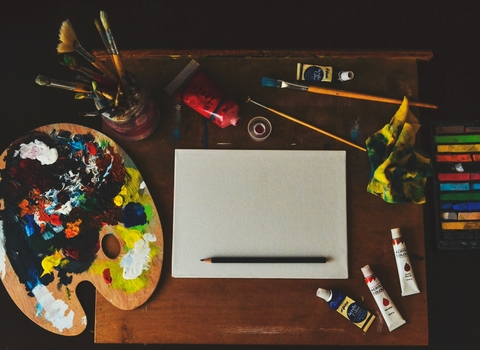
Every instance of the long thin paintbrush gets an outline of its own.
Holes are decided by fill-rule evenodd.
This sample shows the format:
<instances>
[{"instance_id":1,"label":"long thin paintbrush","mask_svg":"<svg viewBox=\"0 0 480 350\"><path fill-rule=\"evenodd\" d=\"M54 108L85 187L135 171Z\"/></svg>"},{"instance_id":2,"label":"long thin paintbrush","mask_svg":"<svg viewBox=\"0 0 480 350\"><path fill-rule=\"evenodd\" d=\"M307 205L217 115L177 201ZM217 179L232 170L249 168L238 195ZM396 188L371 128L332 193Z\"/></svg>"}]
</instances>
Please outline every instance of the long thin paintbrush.
<instances>
[{"instance_id":1,"label":"long thin paintbrush","mask_svg":"<svg viewBox=\"0 0 480 350\"><path fill-rule=\"evenodd\" d=\"M42 75L38 75L35 80L38 85L43 86L58 88L75 92L80 93L86 93L97 92L108 98L113 99L114 94L110 91L106 90L98 89L95 83L95 88L85 83L77 81L67 81L63 80L55 79Z\"/></svg>"},{"instance_id":2,"label":"long thin paintbrush","mask_svg":"<svg viewBox=\"0 0 480 350\"><path fill-rule=\"evenodd\" d=\"M395 104L402 104L402 100L384 97L361 93L335 89L317 86L311 86L291 83L281 80L264 77L262 79L262 86L278 88L284 88L305 91L320 94L327 95L350 98L364 100L388 103ZM439 107L431 104L409 101L409 105L412 106L436 109Z\"/></svg>"},{"instance_id":3,"label":"long thin paintbrush","mask_svg":"<svg viewBox=\"0 0 480 350\"><path fill-rule=\"evenodd\" d=\"M100 33L109 53L111 57L121 82L122 86L127 94L129 93L129 88L126 83L126 75L122 60L116 45L116 43L111 30L109 21L107 15L104 11L100 11L100 19L105 31L103 38L101 30Z\"/></svg>"},{"instance_id":4,"label":"long thin paintbrush","mask_svg":"<svg viewBox=\"0 0 480 350\"><path fill-rule=\"evenodd\" d=\"M336 140L344 143L358 149L363 151L366 152L366 149L351 142L332 134L321 129L313 126L297 119L288 115L271 108L265 106L259 103L252 100L248 97L246 102L248 103L250 102L267 110L299 124L316 131L332 138Z\"/></svg>"},{"instance_id":5,"label":"long thin paintbrush","mask_svg":"<svg viewBox=\"0 0 480 350\"><path fill-rule=\"evenodd\" d=\"M55 79L42 75L38 75L35 80L38 85L58 88L76 92L87 93L91 92L92 88L87 85L81 82L74 82Z\"/></svg>"},{"instance_id":6,"label":"long thin paintbrush","mask_svg":"<svg viewBox=\"0 0 480 350\"><path fill-rule=\"evenodd\" d=\"M59 34L59 38L60 42L57 47L57 53L70 53L75 51L89 61L89 62L115 82L118 82L119 80L114 73L107 68L100 60L83 48L78 40L75 32L69 20L67 19L62 23Z\"/></svg>"},{"instance_id":7,"label":"long thin paintbrush","mask_svg":"<svg viewBox=\"0 0 480 350\"><path fill-rule=\"evenodd\" d=\"M73 55L65 54L62 61L60 63L71 69L79 72L83 74L89 78L98 82L112 89L116 90L117 84L108 78L103 75L80 65L77 59Z\"/></svg>"}]
</instances>

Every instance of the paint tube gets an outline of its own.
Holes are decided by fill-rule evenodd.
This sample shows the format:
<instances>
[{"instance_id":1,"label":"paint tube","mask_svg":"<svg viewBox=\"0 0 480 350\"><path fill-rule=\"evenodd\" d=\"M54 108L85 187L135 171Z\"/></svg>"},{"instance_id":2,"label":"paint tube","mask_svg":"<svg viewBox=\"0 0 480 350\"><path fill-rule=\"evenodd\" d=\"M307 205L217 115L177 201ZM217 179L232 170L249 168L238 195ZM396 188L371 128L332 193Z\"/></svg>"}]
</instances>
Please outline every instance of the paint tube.
<instances>
[{"instance_id":1,"label":"paint tube","mask_svg":"<svg viewBox=\"0 0 480 350\"><path fill-rule=\"evenodd\" d=\"M353 79L354 75L353 71L346 71L342 70L338 71L334 70L333 67L329 66L314 65L310 64L297 63L297 67L296 80L301 81L331 82L342 82L347 81Z\"/></svg>"},{"instance_id":2,"label":"paint tube","mask_svg":"<svg viewBox=\"0 0 480 350\"><path fill-rule=\"evenodd\" d=\"M419 293L420 292L417 284L411 263L408 254L406 246L401 233L400 228L391 228L392 238L392 244L396 261L400 283L401 289L401 295L406 296Z\"/></svg>"},{"instance_id":3,"label":"paint tube","mask_svg":"<svg viewBox=\"0 0 480 350\"><path fill-rule=\"evenodd\" d=\"M390 332L394 330L402 325L406 323L393 302L384 288L380 281L373 272L368 264L361 269L364 276L365 277L365 281L370 290L370 291L376 302L387 325Z\"/></svg>"},{"instance_id":4,"label":"paint tube","mask_svg":"<svg viewBox=\"0 0 480 350\"><path fill-rule=\"evenodd\" d=\"M190 62L165 89L167 92L222 128L232 125L237 125L239 118L238 114L239 108L238 104L228 97L202 69L197 61L191 60Z\"/></svg>"},{"instance_id":5,"label":"paint tube","mask_svg":"<svg viewBox=\"0 0 480 350\"><path fill-rule=\"evenodd\" d=\"M328 303L330 307L334 309L343 316L360 328L365 332L369 329L375 318L375 316L365 309L360 306L353 300L340 291L334 290L329 290L321 288L318 288L316 295L324 300Z\"/></svg>"}]
</instances>

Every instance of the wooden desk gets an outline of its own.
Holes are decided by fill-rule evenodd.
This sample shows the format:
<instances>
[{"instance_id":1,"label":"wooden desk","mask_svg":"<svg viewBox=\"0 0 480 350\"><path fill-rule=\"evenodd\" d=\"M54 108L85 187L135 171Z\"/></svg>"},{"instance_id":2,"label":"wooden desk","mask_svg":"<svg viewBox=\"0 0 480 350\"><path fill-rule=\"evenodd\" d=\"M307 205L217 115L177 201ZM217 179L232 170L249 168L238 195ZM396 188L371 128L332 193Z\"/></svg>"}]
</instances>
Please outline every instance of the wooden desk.
<instances>
[{"instance_id":1,"label":"wooden desk","mask_svg":"<svg viewBox=\"0 0 480 350\"><path fill-rule=\"evenodd\" d=\"M125 142L119 139L105 125L103 131L121 145L137 165L149 187L158 209L164 232L165 250L163 271L157 290L146 304L134 311L121 311L97 294L96 308L95 341L99 343L262 344L421 345L428 345L428 330L423 205L391 205L366 192L370 169L368 158L365 153L273 114L254 105L241 103L247 95L255 100L350 141L353 127L358 126L359 136L358 144L363 146L366 138L389 122L399 106L389 104L318 95L305 92L261 87L262 76L294 81L297 62L330 64L336 67L354 71L354 80L335 87L342 89L401 99L404 95L418 102L417 60L430 60L432 54L426 51L406 52L228 52L200 51L195 53L155 51L124 52L126 68L138 75L151 90L159 106L161 115L160 125L153 135L143 141ZM201 147L235 149L347 149L347 197L349 248L349 278L345 280L197 279L175 279L171 277L171 260L174 148L203 148ZM185 106L181 106L181 118L175 118L175 102L163 89L186 65L194 57L224 91L241 104L241 121L238 126L221 129ZM377 318L369 331L364 333L333 310L315 294L318 287L339 289L376 314ZM393 332L389 332L365 283L360 268L370 264L408 323ZM400 227L407 244L421 293L402 298L391 243L390 228ZM273 132L267 140L258 143L249 137L246 126L249 120L258 114L267 117L273 125ZM419 108L411 108L418 118Z\"/></svg>"}]
</instances>

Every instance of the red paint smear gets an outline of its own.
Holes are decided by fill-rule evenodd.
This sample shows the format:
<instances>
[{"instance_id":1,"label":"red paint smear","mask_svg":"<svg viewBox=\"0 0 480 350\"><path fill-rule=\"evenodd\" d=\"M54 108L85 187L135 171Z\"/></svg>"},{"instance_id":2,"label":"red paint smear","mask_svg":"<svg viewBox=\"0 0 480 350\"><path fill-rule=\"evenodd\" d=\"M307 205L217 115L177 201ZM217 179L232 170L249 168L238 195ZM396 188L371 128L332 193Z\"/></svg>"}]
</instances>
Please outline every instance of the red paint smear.
<instances>
[{"instance_id":1,"label":"red paint smear","mask_svg":"<svg viewBox=\"0 0 480 350\"><path fill-rule=\"evenodd\" d=\"M437 162L472 162L472 157L468 154L460 154L454 155L446 154L437 154L436 159ZM475 160L475 156L474 154L474 158Z\"/></svg>"},{"instance_id":2,"label":"red paint smear","mask_svg":"<svg viewBox=\"0 0 480 350\"><path fill-rule=\"evenodd\" d=\"M80 258L80 253L79 249L75 249L70 247L64 250L65 255L75 260L79 260Z\"/></svg>"},{"instance_id":3,"label":"red paint smear","mask_svg":"<svg viewBox=\"0 0 480 350\"><path fill-rule=\"evenodd\" d=\"M97 149L95 145L91 142L87 142L86 145L87 150L90 154L95 155L97 154Z\"/></svg>"},{"instance_id":4,"label":"red paint smear","mask_svg":"<svg viewBox=\"0 0 480 350\"><path fill-rule=\"evenodd\" d=\"M443 181L459 181L470 180L470 173L439 173L438 176L438 180Z\"/></svg>"},{"instance_id":5,"label":"red paint smear","mask_svg":"<svg viewBox=\"0 0 480 350\"><path fill-rule=\"evenodd\" d=\"M103 270L103 278L105 282L105 283L110 284L114 281L113 280L110 273L110 270L111 269L107 268Z\"/></svg>"}]
</instances>

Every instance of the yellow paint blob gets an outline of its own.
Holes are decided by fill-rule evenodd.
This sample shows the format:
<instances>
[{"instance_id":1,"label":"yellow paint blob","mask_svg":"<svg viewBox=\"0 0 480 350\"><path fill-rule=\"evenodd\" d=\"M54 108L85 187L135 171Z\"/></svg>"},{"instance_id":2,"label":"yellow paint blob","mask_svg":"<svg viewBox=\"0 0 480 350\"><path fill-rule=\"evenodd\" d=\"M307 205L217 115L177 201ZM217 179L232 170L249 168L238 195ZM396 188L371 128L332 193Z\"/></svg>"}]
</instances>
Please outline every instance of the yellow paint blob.
<instances>
[{"instance_id":1,"label":"yellow paint blob","mask_svg":"<svg viewBox=\"0 0 480 350\"><path fill-rule=\"evenodd\" d=\"M58 251L55 251L53 255L48 256L43 259L41 263L42 267L44 270L41 276L39 277L43 277L46 274L52 273L55 267L59 266L63 257L61 253L57 250Z\"/></svg>"}]
</instances>

